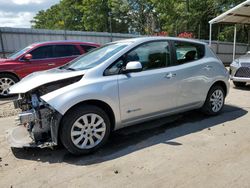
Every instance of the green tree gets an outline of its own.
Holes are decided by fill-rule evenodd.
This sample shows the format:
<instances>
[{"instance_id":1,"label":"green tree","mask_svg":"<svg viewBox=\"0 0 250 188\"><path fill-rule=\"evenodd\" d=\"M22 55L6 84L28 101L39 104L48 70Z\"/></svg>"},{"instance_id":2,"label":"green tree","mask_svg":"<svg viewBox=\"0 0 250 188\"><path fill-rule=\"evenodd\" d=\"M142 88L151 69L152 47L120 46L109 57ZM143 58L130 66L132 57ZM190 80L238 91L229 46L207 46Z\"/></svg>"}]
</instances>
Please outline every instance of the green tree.
<instances>
[{"instance_id":1,"label":"green tree","mask_svg":"<svg viewBox=\"0 0 250 188\"><path fill-rule=\"evenodd\" d=\"M44 11L39 11L32 21L33 28L54 29L81 30L89 31L110 32L110 22L112 26L112 32L126 33L130 32L139 33L143 35L151 35L157 32L165 31L172 36L176 36L180 33L185 31L192 32L196 38L208 39L209 35L209 21L220 14L242 2L243 0L167 0L61 0L59 3ZM232 39L233 31L232 26L215 24L213 27L213 40L217 37L221 40L228 41ZM243 42L249 40L247 38L249 30L249 26L239 26L237 31L241 32L238 36L239 41Z\"/></svg>"},{"instance_id":2,"label":"green tree","mask_svg":"<svg viewBox=\"0 0 250 188\"><path fill-rule=\"evenodd\" d=\"M129 26L130 26L132 21L130 17L129 18L129 13L130 9L127 0L110 0L109 3L110 13L112 24L112 28L113 32L122 33L128 33Z\"/></svg>"},{"instance_id":3,"label":"green tree","mask_svg":"<svg viewBox=\"0 0 250 188\"><path fill-rule=\"evenodd\" d=\"M61 3L52 6L48 9L46 11L42 10L38 12L31 22L33 28L42 29L58 29L77 30L82 30L85 28L84 27L81 20L82 20L82 14L78 8L78 2L80 1L72 0L63 0L59 2Z\"/></svg>"},{"instance_id":4,"label":"green tree","mask_svg":"<svg viewBox=\"0 0 250 188\"><path fill-rule=\"evenodd\" d=\"M108 32L108 12L109 14L108 0L82 0L79 6L78 7L79 9L82 13L83 14L82 19L83 24L86 31L97 31Z\"/></svg>"},{"instance_id":5,"label":"green tree","mask_svg":"<svg viewBox=\"0 0 250 188\"><path fill-rule=\"evenodd\" d=\"M43 10L39 11L36 16L35 16L31 22L33 28L42 29L61 29L62 25L62 21L60 18L60 6L57 4L50 7L50 8L45 11Z\"/></svg>"}]
</instances>

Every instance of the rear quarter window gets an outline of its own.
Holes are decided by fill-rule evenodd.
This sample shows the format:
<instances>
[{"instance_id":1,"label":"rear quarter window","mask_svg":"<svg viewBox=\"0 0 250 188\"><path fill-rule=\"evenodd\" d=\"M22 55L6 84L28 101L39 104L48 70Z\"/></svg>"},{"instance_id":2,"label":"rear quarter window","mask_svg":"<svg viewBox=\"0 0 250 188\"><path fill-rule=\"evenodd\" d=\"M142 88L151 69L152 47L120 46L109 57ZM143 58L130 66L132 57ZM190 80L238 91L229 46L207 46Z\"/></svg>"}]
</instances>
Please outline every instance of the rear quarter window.
<instances>
[{"instance_id":1,"label":"rear quarter window","mask_svg":"<svg viewBox=\"0 0 250 188\"><path fill-rule=\"evenodd\" d=\"M176 41L174 45L175 45L175 52L176 56L177 64L182 64L195 61L196 60L198 60L204 57L205 55L205 46L202 44L193 43L189 42Z\"/></svg>"},{"instance_id":2,"label":"rear quarter window","mask_svg":"<svg viewBox=\"0 0 250 188\"><path fill-rule=\"evenodd\" d=\"M85 52L86 53L96 48L95 46L81 45L80 44L81 47Z\"/></svg>"}]
</instances>

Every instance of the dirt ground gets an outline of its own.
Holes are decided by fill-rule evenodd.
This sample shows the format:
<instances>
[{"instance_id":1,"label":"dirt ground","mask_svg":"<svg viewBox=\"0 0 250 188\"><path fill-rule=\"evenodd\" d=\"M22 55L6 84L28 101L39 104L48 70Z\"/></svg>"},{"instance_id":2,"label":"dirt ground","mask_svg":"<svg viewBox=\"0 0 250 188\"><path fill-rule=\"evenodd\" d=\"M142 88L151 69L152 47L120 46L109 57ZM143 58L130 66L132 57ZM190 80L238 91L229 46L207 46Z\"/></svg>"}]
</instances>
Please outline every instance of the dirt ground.
<instances>
[{"instance_id":1,"label":"dirt ground","mask_svg":"<svg viewBox=\"0 0 250 188\"><path fill-rule=\"evenodd\" d=\"M207 117L203 115L198 111L194 111L174 117L175 121L169 123L169 118L162 119L152 122L139 125L124 129L112 135L106 146L96 153L89 155L78 157L72 156L64 148L48 149L19 149L11 150L7 144L5 138L5 131L14 126L14 116L8 117L0 118L0 187L61 187L120 187L209 187L223 187L227 188L232 187L250 187L250 114L248 113L250 109L250 86L239 89L231 88L230 93L226 100L226 104L222 114L214 117ZM0 109L1 117L17 113L11 109L11 104L3 100L0 104Z\"/></svg>"},{"instance_id":2,"label":"dirt ground","mask_svg":"<svg viewBox=\"0 0 250 188\"><path fill-rule=\"evenodd\" d=\"M19 111L18 109L14 109L14 106L12 100L13 100L16 98L14 97L6 99L0 99L0 118L6 117L13 116L17 115Z\"/></svg>"}]
</instances>

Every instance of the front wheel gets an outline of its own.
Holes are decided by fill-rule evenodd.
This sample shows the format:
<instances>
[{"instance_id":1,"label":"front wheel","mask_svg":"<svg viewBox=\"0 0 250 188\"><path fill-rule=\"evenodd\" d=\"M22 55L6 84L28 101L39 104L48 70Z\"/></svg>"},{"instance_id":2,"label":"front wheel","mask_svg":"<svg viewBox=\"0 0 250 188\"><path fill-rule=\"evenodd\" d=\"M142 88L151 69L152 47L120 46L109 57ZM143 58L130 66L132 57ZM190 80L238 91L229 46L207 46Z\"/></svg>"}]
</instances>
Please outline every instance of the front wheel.
<instances>
[{"instance_id":1,"label":"front wheel","mask_svg":"<svg viewBox=\"0 0 250 188\"><path fill-rule=\"evenodd\" d=\"M213 86L208 93L206 100L203 107L202 108L203 112L208 115L215 115L219 114L224 106L225 96L225 92L221 86Z\"/></svg>"},{"instance_id":2,"label":"front wheel","mask_svg":"<svg viewBox=\"0 0 250 188\"><path fill-rule=\"evenodd\" d=\"M96 106L88 105L82 105L84 106L79 106L70 111L66 114L62 120L61 128L60 133L60 137L61 141L67 150L73 154L78 155L82 154L86 154L94 151L101 147L107 140L110 134L110 129L111 127L109 118L107 114L100 108Z\"/></svg>"},{"instance_id":3,"label":"front wheel","mask_svg":"<svg viewBox=\"0 0 250 188\"><path fill-rule=\"evenodd\" d=\"M16 77L10 74L6 73L1 73L0 76L0 97L9 97L10 95L8 93L9 88L13 85L19 81Z\"/></svg>"}]
</instances>

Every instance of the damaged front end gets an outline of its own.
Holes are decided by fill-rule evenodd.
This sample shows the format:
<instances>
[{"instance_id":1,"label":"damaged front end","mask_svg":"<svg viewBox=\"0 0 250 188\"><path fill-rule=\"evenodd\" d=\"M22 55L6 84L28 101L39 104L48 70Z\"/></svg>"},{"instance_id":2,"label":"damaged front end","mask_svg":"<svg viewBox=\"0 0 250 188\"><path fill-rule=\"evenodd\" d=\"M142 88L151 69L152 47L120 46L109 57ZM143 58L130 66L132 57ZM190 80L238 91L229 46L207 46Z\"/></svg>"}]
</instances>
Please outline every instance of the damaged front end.
<instances>
[{"instance_id":1,"label":"damaged front end","mask_svg":"<svg viewBox=\"0 0 250 188\"><path fill-rule=\"evenodd\" d=\"M58 144L58 138L59 126L62 115L54 108L41 98L45 95L63 88L75 83L81 80L84 74L84 71L73 71L61 69L51 69L51 70L34 73L26 77L16 84L10 88L10 94L18 94L18 99L14 103L15 108L22 109L18 116L16 120L18 126L11 130L7 131L7 139L11 146L12 147L22 148L23 147L50 147L54 146Z\"/></svg>"},{"instance_id":2,"label":"damaged front end","mask_svg":"<svg viewBox=\"0 0 250 188\"><path fill-rule=\"evenodd\" d=\"M16 120L18 126L13 129L8 131L7 139L11 146L12 147L20 148L25 147L51 147L57 145L58 131L59 125L62 115L55 110L51 107L45 102L41 100L39 91L38 93L33 93L19 94L18 99L14 103L15 108L20 108L22 111L18 116Z\"/></svg>"}]
</instances>

